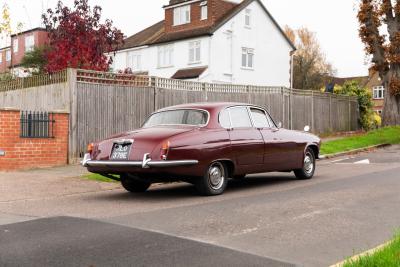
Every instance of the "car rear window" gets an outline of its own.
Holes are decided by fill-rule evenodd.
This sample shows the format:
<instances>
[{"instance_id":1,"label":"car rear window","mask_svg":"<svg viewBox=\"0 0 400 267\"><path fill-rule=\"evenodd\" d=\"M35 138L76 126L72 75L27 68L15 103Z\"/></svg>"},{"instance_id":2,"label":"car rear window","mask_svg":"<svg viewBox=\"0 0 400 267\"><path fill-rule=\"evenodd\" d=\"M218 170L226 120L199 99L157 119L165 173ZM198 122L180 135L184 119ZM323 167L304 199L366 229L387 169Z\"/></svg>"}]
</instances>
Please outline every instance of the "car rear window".
<instances>
[{"instance_id":1,"label":"car rear window","mask_svg":"<svg viewBox=\"0 0 400 267\"><path fill-rule=\"evenodd\" d=\"M151 127L159 125L194 125L198 126L206 124L208 119L208 113L202 110L182 109L183 110L171 110L155 113L149 117L143 126L145 128Z\"/></svg>"}]
</instances>

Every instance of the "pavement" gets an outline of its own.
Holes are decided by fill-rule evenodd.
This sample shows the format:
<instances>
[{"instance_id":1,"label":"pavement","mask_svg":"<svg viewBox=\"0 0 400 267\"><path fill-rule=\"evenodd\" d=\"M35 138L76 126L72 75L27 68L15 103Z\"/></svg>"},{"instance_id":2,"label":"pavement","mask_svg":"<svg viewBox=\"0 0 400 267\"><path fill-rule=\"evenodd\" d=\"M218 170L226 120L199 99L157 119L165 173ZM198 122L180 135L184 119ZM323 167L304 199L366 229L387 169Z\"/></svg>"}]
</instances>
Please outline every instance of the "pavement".
<instances>
[{"instance_id":1,"label":"pavement","mask_svg":"<svg viewBox=\"0 0 400 267\"><path fill-rule=\"evenodd\" d=\"M191 184L171 184L152 186L148 192L140 194L128 194L118 185L77 179L75 172L84 172L78 166L61 169L42 170L20 173L0 173L0 230L0 265L15 266L30 262L37 262L46 265L100 265L103 261L107 265L129 265L133 263L156 266L162 263L181 266L195 263L201 266L226 263L231 266L236 262L240 265L289 266L293 263L305 266L328 266L354 254L374 247L387 241L400 226L400 146L394 146L372 152L319 161L315 178L305 181L295 180L293 174L279 173L251 175L240 181L231 180L225 194L217 197L199 197ZM32 244L44 249L40 253L32 248ZM141 248L147 246L151 251L152 257ZM10 249L10 243L19 249ZM196 250L202 251L197 259ZM116 261L119 256L127 260ZM116 253L111 247L118 248ZM238 259L245 259L244 263Z\"/></svg>"}]
</instances>

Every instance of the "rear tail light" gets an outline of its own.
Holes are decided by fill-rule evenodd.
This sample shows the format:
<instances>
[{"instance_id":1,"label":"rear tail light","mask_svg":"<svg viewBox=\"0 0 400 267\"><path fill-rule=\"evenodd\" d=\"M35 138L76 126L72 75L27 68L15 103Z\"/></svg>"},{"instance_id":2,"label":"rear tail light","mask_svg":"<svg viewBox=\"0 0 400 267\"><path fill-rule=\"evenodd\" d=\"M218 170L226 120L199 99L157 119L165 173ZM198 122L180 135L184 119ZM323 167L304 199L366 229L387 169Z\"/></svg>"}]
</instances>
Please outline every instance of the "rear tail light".
<instances>
[{"instance_id":1,"label":"rear tail light","mask_svg":"<svg viewBox=\"0 0 400 267\"><path fill-rule=\"evenodd\" d=\"M164 143L163 142L160 152L160 157L162 160L166 160L167 158L170 146L170 142L168 141Z\"/></svg>"},{"instance_id":2,"label":"rear tail light","mask_svg":"<svg viewBox=\"0 0 400 267\"><path fill-rule=\"evenodd\" d=\"M94 145L95 144L92 143L88 144L87 149L87 153L91 154L93 151Z\"/></svg>"}]
</instances>

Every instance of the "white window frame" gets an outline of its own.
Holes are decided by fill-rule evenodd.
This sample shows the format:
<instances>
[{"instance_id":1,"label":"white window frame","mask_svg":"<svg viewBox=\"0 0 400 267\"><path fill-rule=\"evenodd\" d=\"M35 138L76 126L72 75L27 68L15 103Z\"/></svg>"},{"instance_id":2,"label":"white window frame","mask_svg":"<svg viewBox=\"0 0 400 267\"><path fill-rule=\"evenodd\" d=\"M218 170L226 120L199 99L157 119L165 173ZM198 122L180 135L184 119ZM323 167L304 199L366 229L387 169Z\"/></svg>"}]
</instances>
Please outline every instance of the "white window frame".
<instances>
[{"instance_id":1,"label":"white window frame","mask_svg":"<svg viewBox=\"0 0 400 267\"><path fill-rule=\"evenodd\" d=\"M197 40L195 41L190 41L189 44L189 52L188 59L189 64L196 64L201 62L201 40Z\"/></svg>"},{"instance_id":2,"label":"white window frame","mask_svg":"<svg viewBox=\"0 0 400 267\"><path fill-rule=\"evenodd\" d=\"M254 50L255 49L251 48L242 47L241 58L241 67L244 69L254 69L254 61L255 55Z\"/></svg>"},{"instance_id":3,"label":"white window frame","mask_svg":"<svg viewBox=\"0 0 400 267\"><path fill-rule=\"evenodd\" d=\"M208 18L208 8L207 1L204 1L200 3L201 15L200 20L207 20Z\"/></svg>"},{"instance_id":4,"label":"white window frame","mask_svg":"<svg viewBox=\"0 0 400 267\"><path fill-rule=\"evenodd\" d=\"M18 53L19 47L19 40L17 36L14 40L13 38L13 51L14 53Z\"/></svg>"},{"instance_id":5,"label":"white window frame","mask_svg":"<svg viewBox=\"0 0 400 267\"><path fill-rule=\"evenodd\" d=\"M31 35L29 35L25 36L25 50L26 52L33 51L35 43L34 36L32 33Z\"/></svg>"},{"instance_id":6,"label":"white window frame","mask_svg":"<svg viewBox=\"0 0 400 267\"><path fill-rule=\"evenodd\" d=\"M127 65L126 63L127 68L131 68L132 71L140 71L142 70L141 61L141 54L133 52L128 52L127 55Z\"/></svg>"},{"instance_id":7,"label":"white window frame","mask_svg":"<svg viewBox=\"0 0 400 267\"><path fill-rule=\"evenodd\" d=\"M384 86L374 86L373 89L373 99L380 100L380 99L384 99L385 95L385 90Z\"/></svg>"},{"instance_id":8,"label":"white window frame","mask_svg":"<svg viewBox=\"0 0 400 267\"><path fill-rule=\"evenodd\" d=\"M251 28L252 23L251 18L252 18L251 13L252 13L251 9L245 9L245 13L244 24L246 28Z\"/></svg>"},{"instance_id":9,"label":"white window frame","mask_svg":"<svg viewBox=\"0 0 400 267\"><path fill-rule=\"evenodd\" d=\"M3 51L1 51L0 54L0 65L3 61Z\"/></svg>"},{"instance_id":10,"label":"white window frame","mask_svg":"<svg viewBox=\"0 0 400 267\"><path fill-rule=\"evenodd\" d=\"M173 67L174 46L173 44L169 44L167 45L163 45L158 47L158 51L157 55L158 59L158 68L162 68Z\"/></svg>"},{"instance_id":11,"label":"white window frame","mask_svg":"<svg viewBox=\"0 0 400 267\"><path fill-rule=\"evenodd\" d=\"M176 26L190 23L191 21L191 6L189 5L183 5L185 6L180 6L173 9L173 25Z\"/></svg>"},{"instance_id":12,"label":"white window frame","mask_svg":"<svg viewBox=\"0 0 400 267\"><path fill-rule=\"evenodd\" d=\"M6 61L9 62L11 61L11 56L12 58L11 53L11 49L7 50L6 51Z\"/></svg>"}]
</instances>

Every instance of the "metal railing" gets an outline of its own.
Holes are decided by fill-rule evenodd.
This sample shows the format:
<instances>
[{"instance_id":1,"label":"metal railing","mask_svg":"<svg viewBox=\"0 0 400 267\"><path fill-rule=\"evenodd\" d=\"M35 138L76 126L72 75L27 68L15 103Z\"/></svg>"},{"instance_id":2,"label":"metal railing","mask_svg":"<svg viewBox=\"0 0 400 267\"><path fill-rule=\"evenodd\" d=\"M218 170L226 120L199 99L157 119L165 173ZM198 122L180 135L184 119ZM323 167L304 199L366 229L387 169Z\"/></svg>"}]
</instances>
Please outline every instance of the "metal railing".
<instances>
[{"instance_id":1,"label":"metal railing","mask_svg":"<svg viewBox=\"0 0 400 267\"><path fill-rule=\"evenodd\" d=\"M54 124L55 122L53 113L43 112L26 111L22 111L20 121L20 138L54 138Z\"/></svg>"}]
</instances>

